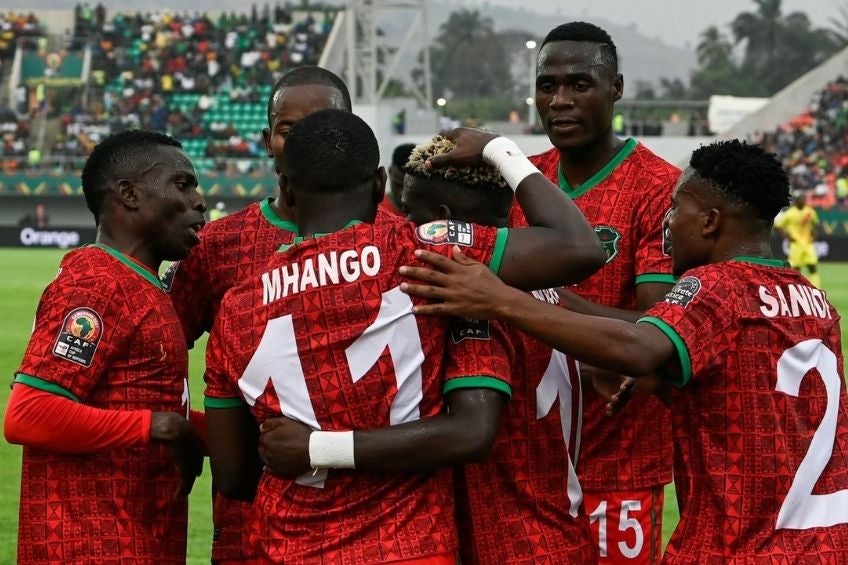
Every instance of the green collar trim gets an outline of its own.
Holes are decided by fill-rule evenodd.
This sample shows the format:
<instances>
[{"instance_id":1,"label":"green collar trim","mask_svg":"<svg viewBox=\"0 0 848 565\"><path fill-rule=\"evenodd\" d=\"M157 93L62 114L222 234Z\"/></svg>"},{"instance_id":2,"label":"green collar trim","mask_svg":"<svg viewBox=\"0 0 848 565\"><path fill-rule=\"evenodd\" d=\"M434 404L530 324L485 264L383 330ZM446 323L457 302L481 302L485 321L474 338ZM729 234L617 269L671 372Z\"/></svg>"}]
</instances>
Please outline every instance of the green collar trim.
<instances>
[{"instance_id":1,"label":"green collar trim","mask_svg":"<svg viewBox=\"0 0 848 565\"><path fill-rule=\"evenodd\" d=\"M95 243L94 246L103 250L111 255L134 271L159 289L163 289L161 282L153 273L128 256L113 248L102 243Z\"/></svg>"},{"instance_id":2,"label":"green collar trim","mask_svg":"<svg viewBox=\"0 0 848 565\"><path fill-rule=\"evenodd\" d=\"M269 197L260 201L259 207L262 214L266 220L274 226L278 228L295 234L299 233L298 228L293 222L280 218L276 213L271 203L273 199Z\"/></svg>"},{"instance_id":3,"label":"green collar trim","mask_svg":"<svg viewBox=\"0 0 848 565\"><path fill-rule=\"evenodd\" d=\"M336 232L329 232L325 233L315 233L311 236L307 236L297 235L291 244L283 244L278 250L278 252L284 252L288 250L292 247L310 239L314 239L330 235ZM364 223L360 220L351 220L341 229L345 229ZM294 233L298 233L296 230Z\"/></svg>"},{"instance_id":4,"label":"green collar trim","mask_svg":"<svg viewBox=\"0 0 848 565\"><path fill-rule=\"evenodd\" d=\"M752 263L765 266L776 267L784 267L787 265L785 261L778 259L763 258L759 257L743 256L737 256L732 259L733 261L744 262Z\"/></svg>"},{"instance_id":5,"label":"green collar trim","mask_svg":"<svg viewBox=\"0 0 848 565\"><path fill-rule=\"evenodd\" d=\"M599 184L609 176L634 150L639 143L633 138L628 138L613 158L601 169L578 187L572 188L562 171L561 164L557 167L559 186L567 195L573 199L584 194Z\"/></svg>"}]
</instances>

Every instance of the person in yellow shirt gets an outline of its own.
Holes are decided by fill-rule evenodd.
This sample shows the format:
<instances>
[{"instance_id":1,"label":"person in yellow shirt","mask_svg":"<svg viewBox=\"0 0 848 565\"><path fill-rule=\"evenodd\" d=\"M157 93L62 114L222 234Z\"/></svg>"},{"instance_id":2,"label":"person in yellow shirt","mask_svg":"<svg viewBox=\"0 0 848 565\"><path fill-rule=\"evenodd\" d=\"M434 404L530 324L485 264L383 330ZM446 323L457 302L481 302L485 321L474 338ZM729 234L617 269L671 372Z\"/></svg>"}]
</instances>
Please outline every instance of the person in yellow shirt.
<instances>
[{"instance_id":1,"label":"person in yellow shirt","mask_svg":"<svg viewBox=\"0 0 848 565\"><path fill-rule=\"evenodd\" d=\"M809 271L808 280L817 287L821 288L821 281L817 270L818 258L814 245L815 237L819 223L819 218L815 209L806 204L806 196L802 193L797 193L793 200L793 205L776 217L775 226L783 236L789 240L789 248L788 261L792 267L801 271L806 267Z\"/></svg>"}]
</instances>

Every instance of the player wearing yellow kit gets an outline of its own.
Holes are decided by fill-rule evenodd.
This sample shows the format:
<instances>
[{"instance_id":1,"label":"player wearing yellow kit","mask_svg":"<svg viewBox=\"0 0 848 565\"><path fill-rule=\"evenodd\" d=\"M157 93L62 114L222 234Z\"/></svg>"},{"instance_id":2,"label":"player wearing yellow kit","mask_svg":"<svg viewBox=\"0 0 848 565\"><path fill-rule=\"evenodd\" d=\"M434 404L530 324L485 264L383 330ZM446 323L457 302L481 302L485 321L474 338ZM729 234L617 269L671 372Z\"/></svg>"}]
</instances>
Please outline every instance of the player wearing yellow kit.
<instances>
[{"instance_id":1,"label":"player wearing yellow kit","mask_svg":"<svg viewBox=\"0 0 848 565\"><path fill-rule=\"evenodd\" d=\"M801 270L806 266L809 271L808 280L817 287L821 288L821 281L817 270L818 256L814 247L815 234L819 223L818 214L813 207L806 205L806 197L802 192L794 197L792 206L778 216L775 221L775 226L789 241L789 248L788 261L793 268Z\"/></svg>"}]
</instances>

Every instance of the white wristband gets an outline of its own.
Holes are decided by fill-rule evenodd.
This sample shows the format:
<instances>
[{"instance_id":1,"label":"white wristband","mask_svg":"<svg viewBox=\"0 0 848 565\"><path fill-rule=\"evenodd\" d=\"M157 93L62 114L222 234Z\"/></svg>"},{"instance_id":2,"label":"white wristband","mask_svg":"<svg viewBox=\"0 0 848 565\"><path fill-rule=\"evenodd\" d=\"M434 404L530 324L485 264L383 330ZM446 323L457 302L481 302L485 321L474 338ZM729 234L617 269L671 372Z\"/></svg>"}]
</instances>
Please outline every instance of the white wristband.
<instances>
[{"instance_id":1,"label":"white wristband","mask_svg":"<svg viewBox=\"0 0 848 565\"><path fill-rule=\"evenodd\" d=\"M526 177L539 171L526 157L513 140L501 136L490 141L483 149L482 156L487 163L494 166L512 189L516 190L518 186Z\"/></svg>"},{"instance_id":2,"label":"white wristband","mask_svg":"<svg viewBox=\"0 0 848 565\"><path fill-rule=\"evenodd\" d=\"M313 431L309 437L309 448L310 464L313 469L326 469L330 468L343 469L355 469L354 458L354 442L353 431L337 432Z\"/></svg>"}]
</instances>

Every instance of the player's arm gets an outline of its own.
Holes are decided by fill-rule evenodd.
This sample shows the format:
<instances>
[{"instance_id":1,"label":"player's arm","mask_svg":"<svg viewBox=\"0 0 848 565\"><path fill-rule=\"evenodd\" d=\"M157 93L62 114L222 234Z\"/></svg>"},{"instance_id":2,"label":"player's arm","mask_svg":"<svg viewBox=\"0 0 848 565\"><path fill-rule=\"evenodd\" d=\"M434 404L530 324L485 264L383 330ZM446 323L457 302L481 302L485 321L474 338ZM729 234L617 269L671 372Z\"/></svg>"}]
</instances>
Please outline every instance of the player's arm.
<instances>
[{"instance_id":1,"label":"player's arm","mask_svg":"<svg viewBox=\"0 0 848 565\"><path fill-rule=\"evenodd\" d=\"M645 282L637 285L636 290L637 305L633 310L617 308L594 303L566 289L557 289L561 302L567 309L588 315L619 319L635 323L647 309L664 298L667 293L672 289L673 285L669 283Z\"/></svg>"},{"instance_id":2,"label":"player's arm","mask_svg":"<svg viewBox=\"0 0 848 565\"><path fill-rule=\"evenodd\" d=\"M271 472L280 476L294 478L311 469L330 468L353 468L363 471L398 471L423 472L442 467L460 465L485 459L489 454L497 433L499 414L506 400L505 395L493 389L477 388L453 390L446 395L448 411L438 415L394 426L364 431L340 432L315 432L302 423L286 418L276 418L263 423L259 446L262 457Z\"/></svg>"},{"instance_id":3,"label":"player's arm","mask_svg":"<svg viewBox=\"0 0 848 565\"><path fill-rule=\"evenodd\" d=\"M483 319L498 319L512 324L519 329L552 347L594 366L637 377L650 374L660 369L674 373L678 363L674 346L668 337L657 328L647 324L635 324L621 320L585 315L542 302L501 282L483 265L466 257L455 248L453 260L434 253L423 251L416 252L418 259L431 265L437 269L402 267L402 274L422 282L418 283L402 283L403 292L439 301L437 303L415 306L413 310L416 314L452 315Z\"/></svg>"},{"instance_id":4,"label":"player's arm","mask_svg":"<svg viewBox=\"0 0 848 565\"><path fill-rule=\"evenodd\" d=\"M70 394L53 385L54 393L19 382L13 386L4 420L4 434L7 442L57 453L75 454L92 453L143 446L153 442L159 442L167 446L181 473L182 483L180 494L187 495L191 490L195 478L200 474L202 467L202 452L200 441L185 418L175 412L153 412L149 410L112 410L88 406L62 394ZM29 376L33 383L40 381L47 388L48 382Z\"/></svg>"},{"instance_id":5,"label":"player's arm","mask_svg":"<svg viewBox=\"0 0 848 565\"><path fill-rule=\"evenodd\" d=\"M524 289L549 288L581 281L596 271L605 263L605 255L593 228L569 198L534 167L512 141L488 132L466 128L459 128L443 135L457 142L457 147L449 153L432 157L427 165L434 168L453 166L477 166L486 163L496 167L516 194L530 227L510 230L497 275L509 284Z\"/></svg>"},{"instance_id":6,"label":"player's arm","mask_svg":"<svg viewBox=\"0 0 848 565\"><path fill-rule=\"evenodd\" d=\"M258 456L258 430L255 420L246 405L217 408L211 407L207 397L206 419L209 442L210 461L213 479L217 489L226 497L246 501L253 500L262 469L262 464Z\"/></svg>"}]
</instances>

